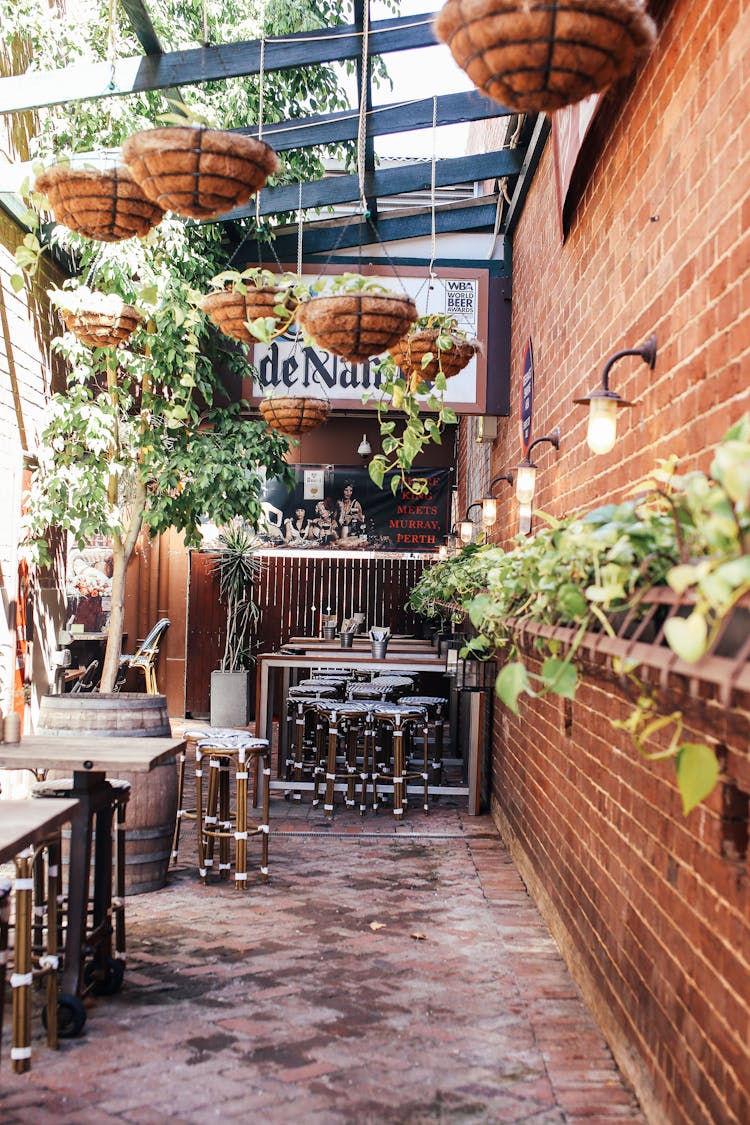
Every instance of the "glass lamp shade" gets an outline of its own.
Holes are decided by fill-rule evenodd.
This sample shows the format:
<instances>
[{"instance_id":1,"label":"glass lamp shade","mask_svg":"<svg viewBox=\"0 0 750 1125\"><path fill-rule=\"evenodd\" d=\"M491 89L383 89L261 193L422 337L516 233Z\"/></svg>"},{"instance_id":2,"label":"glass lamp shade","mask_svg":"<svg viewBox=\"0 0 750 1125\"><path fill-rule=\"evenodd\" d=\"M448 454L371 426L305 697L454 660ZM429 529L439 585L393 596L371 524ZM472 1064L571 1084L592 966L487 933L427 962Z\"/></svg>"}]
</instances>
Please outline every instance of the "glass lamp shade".
<instances>
[{"instance_id":1,"label":"glass lamp shade","mask_svg":"<svg viewBox=\"0 0 750 1125\"><path fill-rule=\"evenodd\" d=\"M614 446L616 438L617 414L617 398L602 396L591 397L589 404L589 415L587 431L587 443L594 454L603 454L609 452Z\"/></svg>"},{"instance_id":2,"label":"glass lamp shade","mask_svg":"<svg viewBox=\"0 0 750 1125\"><path fill-rule=\"evenodd\" d=\"M371 454L372 450L366 434L363 434L362 442L361 440L357 451L359 455L365 457Z\"/></svg>"},{"instance_id":3,"label":"glass lamp shade","mask_svg":"<svg viewBox=\"0 0 750 1125\"><path fill-rule=\"evenodd\" d=\"M472 540L474 532L474 523L470 520L466 519L461 521L459 529L460 538L463 543L468 544Z\"/></svg>"},{"instance_id":4,"label":"glass lamp shade","mask_svg":"<svg viewBox=\"0 0 750 1125\"><path fill-rule=\"evenodd\" d=\"M442 544L438 550L438 558L442 560L448 558L448 548L447 544Z\"/></svg>"},{"instance_id":5,"label":"glass lamp shade","mask_svg":"<svg viewBox=\"0 0 750 1125\"><path fill-rule=\"evenodd\" d=\"M529 464L520 464L516 471L516 497L520 505L527 505L532 503L535 493L536 473L537 471L536 466Z\"/></svg>"},{"instance_id":6,"label":"glass lamp shade","mask_svg":"<svg viewBox=\"0 0 750 1125\"><path fill-rule=\"evenodd\" d=\"M497 519L497 503L495 499L491 497L484 497L481 499L482 509L482 521L485 526L493 526Z\"/></svg>"},{"instance_id":7,"label":"glass lamp shade","mask_svg":"<svg viewBox=\"0 0 750 1125\"><path fill-rule=\"evenodd\" d=\"M519 507L519 534L527 535L530 533L532 524L532 505L523 503Z\"/></svg>"}]
</instances>

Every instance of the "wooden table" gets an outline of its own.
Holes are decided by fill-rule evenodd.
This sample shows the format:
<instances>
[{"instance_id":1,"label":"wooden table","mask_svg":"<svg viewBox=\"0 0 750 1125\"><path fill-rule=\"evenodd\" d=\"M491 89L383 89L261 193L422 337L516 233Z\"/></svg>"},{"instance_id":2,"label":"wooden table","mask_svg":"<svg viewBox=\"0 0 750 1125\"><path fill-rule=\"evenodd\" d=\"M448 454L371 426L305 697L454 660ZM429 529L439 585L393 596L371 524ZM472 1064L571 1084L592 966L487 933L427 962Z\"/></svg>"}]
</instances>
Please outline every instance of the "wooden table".
<instances>
[{"instance_id":1,"label":"wooden table","mask_svg":"<svg viewBox=\"0 0 750 1125\"><path fill-rule=\"evenodd\" d=\"M78 807L76 799L58 799L42 800L26 799L0 801L0 863L13 859L15 863L16 879L14 884L16 921L14 949L13 1028L11 1054L14 1072L22 1073L29 1069L31 1054L32 920L33 877L32 872L35 848L59 831L61 825L71 820ZM57 939L56 896L56 875L48 893L54 895L54 902L49 902L48 931L47 999L48 1039L51 1046L56 1046L57 1018L56 943ZM0 989L4 993L4 963L0 968ZM2 995L0 995L0 1029L2 1025Z\"/></svg>"},{"instance_id":2,"label":"wooden table","mask_svg":"<svg viewBox=\"0 0 750 1125\"><path fill-rule=\"evenodd\" d=\"M148 772L164 761L177 756L185 747L184 741L169 738L46 736L25 736L19 744L0 744L0 768L41 770L52 769L72 773L73 785L71 796L77 800L71 823L68 905L64 968L61 981L61 1003L75 1030L67 1034L78 1034L85 1023L85 1011L80 1001L85 950L93 944L96 970L105 978L112 961L111 909L112 881L112 789L105 777L120 772ZM90 867L94 826L96 830L92 931L87 932ZM34 802L43 808L52 802L46 799Z\"/></svg>"},{"instance_id":3,"label":"wooden table","mask_svg":"<svg viewBox=\"0 0 750 1125\"><path fill-rule=\"evenodd\" d=\"M302 638L298 647L304 647L305 653L259 653L257 659L256 688L256 737L271 739L277 695L277 679L282 679L281 702L283 706L291 679L295 672L313 667L323 667L329 670L348 668L382 673L417 672L443 674L446 662L426 640L401 651L389 645L386 657L382 659L371 657L369 637L361 648L342 649L337 641L319 641L315 638ZM433 794L468 795L468 811L473 814L479 812L479 757L481 749L480 739L472 737L469 744L468 786L430 787ZM283 765L286 759L286 745L283 735L284 725L280 716L276 780L271 782L272 789L287 789L289 785L283 781ZM295 783L295 788L313 788L310 783Z\"/></svg>"}]
</instances>

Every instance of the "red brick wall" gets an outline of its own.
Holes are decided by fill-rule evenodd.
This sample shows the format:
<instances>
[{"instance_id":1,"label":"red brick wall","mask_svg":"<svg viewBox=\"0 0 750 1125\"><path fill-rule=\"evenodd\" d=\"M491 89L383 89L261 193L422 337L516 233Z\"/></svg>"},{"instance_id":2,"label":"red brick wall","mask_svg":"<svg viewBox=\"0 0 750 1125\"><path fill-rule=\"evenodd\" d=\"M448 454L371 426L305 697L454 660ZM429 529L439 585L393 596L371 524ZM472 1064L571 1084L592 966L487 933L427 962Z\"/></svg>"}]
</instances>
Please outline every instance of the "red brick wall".
<instances>
[{"instance_id":1,"label":"red brick wall","mask_svg":"<svg viewBox=\"0 0 750 1125\"><path fill-rule=\"evenodd\" d=\"M546 149L514 240L513 401L492 452L492 473L504 472L520 460L517 415L522 343L532 336L536 367L534 434L562 426L562 448L539 447L538 507L557 515L622 497L660 458L676 452L686 467L707 467L711 447L750 404L750 131L749 10L737 0L676 0L663 5L658 47L633 80L608 99L594 127L587 155L590 170L564 246L557 225L551 142ZM687 1123L750 1121L750 907L745 847L750 776L748 701L728 713L712 703L688 718L694 736L724 745L725 787L686 818L682 816L671 763L645 763L607 720L626 716L629 707L614 685L588 680L568 707L556 700L526 701L519 720L496 706L493 748L493 812L651 1120ZM585 446L586 411L571 400L596 386L608 354L640 343L655 331L660 351L653 374L639 359L624 359L612 370L612 389L639 404L620 419L620 439L612 453L596 458ZM493 537L506 543L514 531L515 509L509 489L500 491L500 518Z\"/></svg>"}]
</instances>

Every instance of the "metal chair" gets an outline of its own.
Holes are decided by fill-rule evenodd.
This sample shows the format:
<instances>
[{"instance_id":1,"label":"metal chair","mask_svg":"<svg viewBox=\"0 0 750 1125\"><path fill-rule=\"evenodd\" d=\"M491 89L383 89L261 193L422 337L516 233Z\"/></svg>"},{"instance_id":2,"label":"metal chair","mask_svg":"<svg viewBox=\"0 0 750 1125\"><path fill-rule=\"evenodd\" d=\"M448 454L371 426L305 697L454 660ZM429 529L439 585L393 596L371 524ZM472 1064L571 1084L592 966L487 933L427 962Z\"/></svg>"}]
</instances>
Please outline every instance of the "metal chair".
<instances>
[{"instance_id":1,"label":"metal chair","mask_svg":"<svg viewBox=\"0 0 750 1125\"><path fill-rule=\"evenodd\" d=\"M169 619L163 618L155 624L134 654L121 656L120 663L114 687L114 691L120 691L125 683L128 671L132 670L143 673L145 680L147 694L159 694L156 679L156 667L161 639L170 625Z\"/></svg>"}]
</instances>

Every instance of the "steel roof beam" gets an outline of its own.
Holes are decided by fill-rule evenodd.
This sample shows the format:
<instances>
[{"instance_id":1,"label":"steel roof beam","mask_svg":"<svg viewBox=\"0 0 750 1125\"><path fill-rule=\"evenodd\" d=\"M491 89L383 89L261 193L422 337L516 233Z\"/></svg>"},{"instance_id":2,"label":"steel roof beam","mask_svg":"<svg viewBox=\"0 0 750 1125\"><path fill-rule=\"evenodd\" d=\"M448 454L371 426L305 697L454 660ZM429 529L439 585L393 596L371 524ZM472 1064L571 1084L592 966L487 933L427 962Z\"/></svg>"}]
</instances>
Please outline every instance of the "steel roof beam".
<instances>
[{"instance_id":1,"label":"steel roof beam","mask_svg":"<svg viewBox=\"0 0 750 1125\"><path fill-rule=\"evenodd\" d=\"M395 242L400 240L430 236L432 227L432 209L405 214L380 217L376 230L367 222L347 220L331 223L323 222L306 226L303 238L304 257L355 247ZM496 216L497 198L493 195L435 209L435 233L441 234L493 228ZM281 261L297 260L297 235L291 232L287 235L279 235L274 242L274 252Z\"/></svg>"}]
</instances>

